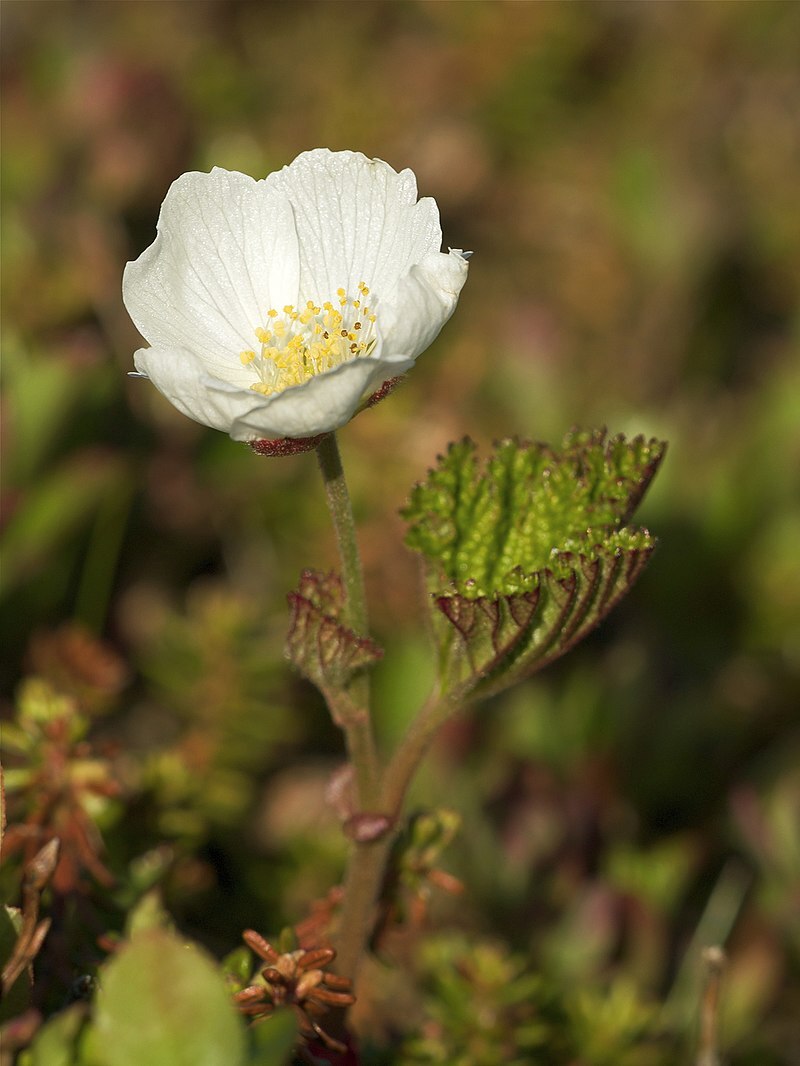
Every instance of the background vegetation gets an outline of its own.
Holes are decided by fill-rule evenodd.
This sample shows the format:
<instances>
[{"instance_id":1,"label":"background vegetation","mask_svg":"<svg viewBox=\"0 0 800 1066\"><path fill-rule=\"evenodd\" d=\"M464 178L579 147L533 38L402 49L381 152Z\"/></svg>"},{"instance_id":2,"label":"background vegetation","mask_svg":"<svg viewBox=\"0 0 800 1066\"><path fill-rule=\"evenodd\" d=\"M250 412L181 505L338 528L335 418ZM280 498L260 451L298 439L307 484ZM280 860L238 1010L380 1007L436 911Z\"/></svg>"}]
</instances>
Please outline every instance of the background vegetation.
<instances>
[{"instance_id":1,"label":"background vegetation","mask_svg":"<svg viewBox=\"0 0 800 1066\"><path fill-rule=\"evenodd\" d=\"M55 922L43 950L37 1008L55 1010L81 975L94 972L133 897L157 882L180 929L221 957L253 926L269 936L303 917L340 877L345 843L323 793L342 750L317 695L282 664L286 593L304 565L334 565L333 545L313 456L268 460L179 416L147 383L126 378L138 339L120 301L121 268L151 242L161 199L174 176L216 165L264 176L308 147L355 148L416 172L422 192L439 200L446 243L475 251L459 311L400 391L340 435L359 519L376 635L388 650L379 678L384 739L396 737L428 676L417 560L404 550L398 509L446 442L468 433L483 447L508 433L558 441L572 423L669 438L672 448L641 513L661 546L635 592L585 645L541 676L456 722L441 740L415 790L418 804L460 811L463 828L440 861L467 886L461 896L435 895L424 936L399 935L358 1000L359 1027L383 1061L490 1063L501 1061L607 1063L691 1060L704 945L726 945L722 1040L729 1064L800 1063L800 1022L792 1002L800 974L800 730L800 362L798 358L800 7L794 3L533 3L502 0L38 2L3 4L4 563L1 644L5 718L21 698L30 737L51 694L23 679L45 679L89 721L95 769L73 784L71 856L45 903ZM9 816L29 829L10 839L5 881L13 885L52 767L35 736L24 759L9 758ZM100 824L104 843L74 828L87 808Z\"/></svg>"}]
</instances>

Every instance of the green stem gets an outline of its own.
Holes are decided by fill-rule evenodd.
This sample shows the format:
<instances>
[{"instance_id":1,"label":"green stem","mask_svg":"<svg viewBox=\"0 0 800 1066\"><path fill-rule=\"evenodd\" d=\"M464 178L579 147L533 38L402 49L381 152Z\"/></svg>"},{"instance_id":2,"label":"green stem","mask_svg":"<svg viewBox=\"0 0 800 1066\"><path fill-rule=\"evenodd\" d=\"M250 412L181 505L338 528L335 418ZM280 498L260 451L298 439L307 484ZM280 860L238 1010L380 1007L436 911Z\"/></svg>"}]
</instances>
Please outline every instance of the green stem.
<instances>
[{"instance_id":1,"label":"green stem","mask_svg":"<svg viewBox=\"0 0 800 1066\"><path fill-rule=\"evenodd\" d=\"M374 924L374 910L392 840L392 833L374 842L354 842L348 865L337 949L337 971L353 980ZM358 635L367 635L368 619L363 575L351 503L335 435L331 434L316 447L330 513L335 529L345 591L345 621ZM368 679L362 675L351 685L347 694L358 710L339 716L345 736L350 762L354 769L357 792L357 808L359 812L377 812L379 808L379 767L370 714ZM340 1012L339 1024L343 1024L344 1012Z\"/></svg>"},{"instance_id":2,"label":"green stem","mask_svg":"<svg viewBox=\"0 0 800 1066\"><path fill-rule=\"evenodd\" d=\"M358 635L366 635L368 630L366 599L362 570L351 503L335 434L331 433L318 444L316 450L325 487L329 510L335 527L346 596L345 616L348 623Z\"/></svg>"},{"instance_id":3,"label":"green stem","mask_svg":"<svg viewBox=\"0 0 800 1066\"><path fill-rule=\"evenodd\" d=\"M360 964L375 925L375 910L395 833L391 831L377 841L362 843L355 843L350 857L345 881L339 932L336 943L336 972L352 981L356 978Z\"/></svg>"},{"instance_id":4,"label":"green stem","mask_svg":"<svg viewBox=\"0 0 800 1066\"><path fill-rule=\"evenodd\" d=\"M353 980L357 974L358 966L374 927L375 910L395 834L395 828L376 841L355 844L348 868L337 951L337 972ZM452 703L433 695L420 711L388 766L380 793L380 808L393 819L396 827L411 780L436 732L453 710Z\"/></svg>"},{"instance_id":5,"label":"green stem","mask_svg":"<svg viewBox=\"0 0 800 1066\"><path fill-rule=\"evenodd\" d=\"M404 738L391 759L384 775L382 798L384 809L395 817L399 815L407 792L414 775L421 761L439 728L455 709L451 702L437 694L432 694L410 725Z\"/></svg>"},{"instance_id":6,"label":"green stem","mask_svg":"<svg viewBox=\"0 0 800 1066\"><path fill-rule=\"evenodd\" d=\"M335 434L331 433L320 442L316 449L330 512L336 533L345 593L344 621L356 634L364 636L368 634L368 619L363 575L351 503ZM358 794L359 810L375 810L378 797L378 762L369 707L369 684L365 674L354 680L348 691L348 695L357 709L356 713L347 715L342 722L349 756L354 769Z\"/></svg>"},{"instance_id":7,"label":"green stem","mask_svg":"<svg viewBox=\"0 0 800 1066\"><path fill-rule=\"evenodd\" d=\"M453 709L452 702L434 696L423 707L391 761L382 785L371 720L367 677L361 676L349 687L347 695L357 711L340 715L357 789L357 812L362 813L387 813L396 823L412 778L437 729ZM354 842L347 870L339 936L337 940L337 972L354 980L374 926L376 907L395 833L393 828L376 840ZM363 576L351 504L335 435L331 434L316 447L329 508L336 532L345 592L344 620L358 634L367 636L368 624ZM342 1011L337 1023L344 1022Z\"/></svg>"}]
</instances>

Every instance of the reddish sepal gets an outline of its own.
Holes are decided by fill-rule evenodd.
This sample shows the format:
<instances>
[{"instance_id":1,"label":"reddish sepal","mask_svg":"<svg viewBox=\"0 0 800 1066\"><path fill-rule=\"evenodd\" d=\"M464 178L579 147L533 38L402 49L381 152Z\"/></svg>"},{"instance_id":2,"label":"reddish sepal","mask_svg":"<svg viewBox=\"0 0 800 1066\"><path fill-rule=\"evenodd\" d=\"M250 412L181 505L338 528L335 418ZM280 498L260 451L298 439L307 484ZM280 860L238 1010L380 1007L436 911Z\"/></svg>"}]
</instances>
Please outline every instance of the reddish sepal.
<instances>
[{"instance_id":1,"label":"reddish sepal","mask_svg":"<svg viewBox=\"0 0 800 1066\"><path fill-rule=\"evenodd\" d=\"M280 457L294 455L313 450L330 434L323 433L314 436L303 438L283 438L271 440L262 439L249 442L249 446L259 455L274 457Z\"/></svg>"}]
</instances>

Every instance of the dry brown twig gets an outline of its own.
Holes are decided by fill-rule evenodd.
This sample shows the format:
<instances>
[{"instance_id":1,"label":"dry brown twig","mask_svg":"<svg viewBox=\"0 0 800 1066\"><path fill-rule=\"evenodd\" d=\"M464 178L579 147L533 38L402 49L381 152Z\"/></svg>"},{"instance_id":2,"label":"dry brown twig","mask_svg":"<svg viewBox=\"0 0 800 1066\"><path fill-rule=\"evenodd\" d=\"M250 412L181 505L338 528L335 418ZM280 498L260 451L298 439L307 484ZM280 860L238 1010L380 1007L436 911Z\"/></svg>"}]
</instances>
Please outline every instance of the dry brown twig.
<instances>
[{"instance_id":1,"label":"dry brown twig","mask_svg":"<svg viewBox=\"0 0 800 1066\"><path fill-rule=\"evenodd\" d=\"M236 993L233 998L240 1012L256 1021L269 1017L281 1006L291 1006L299 1019L301 1034L307 1038L317 1037L326 1047L343 1053L348 1049L324 1031L317 1020L332 1007L345 1008L355 1003L350 980L328 972L326 968L335 958L335 952L332 948L300 949L291 952L279 953L259 934L251 929L242 933L244 941L267 965L260 973L263 983L253 984Z\"/></svg>"},{"instance_id":2,"label":"dry brown twig","mask_svg":"<svg viewBox=\"0 0 800 1066\"><path fill-rule=\"evenodd\" d=\"M700 1009L700 1036L696 1066L719 1066L720 1060L718 1052L718 1030L721 982L726 962L726 955L721 947L713 946L704 949L702 955L703 964L705 969L705 980Z\"/></svg>"},{"instance_id":3,"label":"dry brown twig","mask_svg":"<svg viewBox=\"0 0 800 1066\"><path fill-rule=\"evenodd\" d=\"M4 997L27 967L31 965L39 951L50 926L50 918L39 921L39 911L41 894L54 872L58 859L60 843L55 837L44 845L26 865L23 877L22 892L22 924L17 941L11 956L3 969L0 996Z\"/></svg>"}]
</instances>

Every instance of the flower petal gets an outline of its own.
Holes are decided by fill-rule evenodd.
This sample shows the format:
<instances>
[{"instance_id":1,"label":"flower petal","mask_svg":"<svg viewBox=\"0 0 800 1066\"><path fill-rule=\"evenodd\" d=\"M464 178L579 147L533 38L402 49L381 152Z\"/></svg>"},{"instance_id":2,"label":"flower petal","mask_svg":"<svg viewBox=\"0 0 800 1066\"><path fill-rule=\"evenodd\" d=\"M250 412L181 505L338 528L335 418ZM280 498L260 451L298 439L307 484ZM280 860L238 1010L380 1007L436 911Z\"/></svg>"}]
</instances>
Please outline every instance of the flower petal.
<instances>
[{"instance_id":1,"label":"flower petal","mask_svg":"<svg viewBox=\"0 0 800 1066\"><path fill-rule=\"evenodd\" d=\"M215 168L209 173L187 173L173 182L161 208L156 241L125 269L122 296L132 319L146 340L155 346L186 349L198 356L206 370L233 382L253 381L237 359L240 352L253 346L255 328L263 323L269 308L298 302L299 254L292 207L284 197L246 175Z\"/></svg>"},{"instance_id":2,"label":"flower petal","mask_svg":"<svg viewBox=\"0 0 800 1066\"><path fill-rule=\"evenodd\" d=\"M390 299L381 305L381 322L384 352L415 358L431 344L454 311L460 292L468 275L468 263L461 252L452 249L448 254L436 253L429 255L407 273Z\"/></svg>"},{"instance_id":3,"label":"flower petal","mask_svg":"<svg viewBox=\"0 0 800 1066\"><path fill-rule=\"evenodd\" d=\"M359 358L310 379L305 383L269 397L210 375L206 372L200 359L188 350L160 347L137 350L134 357L135 365L180 412L196 421L229 434L235 440L246 441L287 437L298 438L329 432L347 423L361 405L364 399L387 380L405 373L413 364L413 360L401 358Z\"/></svg>"},{"instance_id":4,"label":"flower petal","mask_svg":"<svg viewBox=\"0 0 800 1066\"><path fill-rule=\"evenodd\" d=\"M313 438L342 426L384 385L406 372L451 315L467 275L466 254L442 254L437 204L431 199L418 200L414 175L356 153L318 150L302 154L289 166L261 182L222 170L184 175L171 186L161 210L155 243L125 269L122 295L135 323L152 347L137 351L134 364L183 414L244 441ZM285 385L269 368L306 351L303 329L312 337L332 326L310 321L327 299L333 303L339 295L348 329L359 330L363 323L347 317L356 313L366 326L362 345L349 335L354 358L297 385ZM302 367L285 381L300 379L320 363L303 355ZM351 353L333 349L333 361ZM343 287L352 300L340 298Z\"/></svg>"},{"instance_id":5,"label":"flower petal","mask_svg":"<svg viewBox=\"0 0 800 1066\"><path fill-rule=\"evenodd\" d=\"M312 436L334 430L346 424L353 416L367 397L389 379L404 374L413 364L413 360L402 358L357 358L323 374L311 378L302 385L290 388L269 398L250 392L261 402L240 412L228 430L233 440L249 441L262 438L290 437L295 438ZM211 390L229 392L230 387L218 382L208 383Z\"/></svg>"},{"instance_id":6,"label":"flower petal","mask_svg":"<svg viewBox=\"0 0 800 1066\"><path fill-rule=\"evenodd\" d=\"M387 163L355 152L318 149L300 154L290 165L268 176L265 184L287 196L294 209L301 257L301 300L330 298L342 286L351 294L363 280L379 300L386 299L413 264L442 247L438 209L432 197L417 201L416 178L409 169L398 173Z\"/></svg>"},{"instance_id":7,"label":"flower petal","mask_svg":"<svg viewBox=\"0 0 800 1066\"><path fill-rule=\"evenodd\" d=\"M187 349L155 346L139 350L133 355L137 371L148 378L157 389L184 415L202 424L227 433L244 405L253 406L259 398L247 385L238 386L210 376L201 358ZM228 391L211 390L209 383L219 381Z\"/></svg>"}]
</instances>

